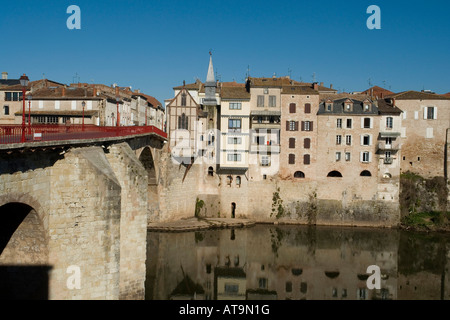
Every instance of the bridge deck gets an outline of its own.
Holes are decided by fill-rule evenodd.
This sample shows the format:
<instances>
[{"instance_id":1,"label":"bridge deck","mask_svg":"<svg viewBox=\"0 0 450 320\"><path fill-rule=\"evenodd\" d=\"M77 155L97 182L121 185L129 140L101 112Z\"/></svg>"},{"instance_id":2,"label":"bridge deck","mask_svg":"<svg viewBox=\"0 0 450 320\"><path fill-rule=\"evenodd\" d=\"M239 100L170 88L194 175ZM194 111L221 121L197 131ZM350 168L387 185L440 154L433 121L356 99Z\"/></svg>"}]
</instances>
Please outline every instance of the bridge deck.
<instances>
[{"instance_id":1,"label":"bridge deck","mask_svg":"<svg viewBox=\"0 0 450 320\"><path fill-rule=\"evenodd\" d=\"M112 140L123 137L124 138L131 136L150 134L154 134L163 139L167 139L167 133L153 126L140 126L118 127L104 127L92 125L72 125L68 126L62 125L36 125L26 126L24 131L21 125L0 125L0 149L5 149L17 147L24 144L29 145L40 145L45 141L44 145L75 143L78 141L81 143L91 140L96 140L101 139L108 140Z\"/></svg>"}]
</instances>

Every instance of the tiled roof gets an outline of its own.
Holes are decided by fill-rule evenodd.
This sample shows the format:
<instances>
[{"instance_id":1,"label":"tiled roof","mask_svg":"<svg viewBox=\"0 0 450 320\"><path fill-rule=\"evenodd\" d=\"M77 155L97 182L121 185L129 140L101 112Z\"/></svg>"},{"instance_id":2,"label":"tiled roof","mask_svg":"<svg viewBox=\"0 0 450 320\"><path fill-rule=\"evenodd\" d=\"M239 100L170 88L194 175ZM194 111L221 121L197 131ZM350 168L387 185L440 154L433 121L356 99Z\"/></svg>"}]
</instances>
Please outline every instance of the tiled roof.
<instances>
[{"instance_id":1,"label":"tiled roof","mask_svg":"<svg viewBox=\"0 0 450 320\"><path fill-rule=\"evenodd\" d=\"M250 93L246 90L245 86L223 86L220 90L220 95L222 99L250 99Z\"/></svg>"},{"instance_id":2,"label":"tiled roof","mask_svg":"<svg viewBox=\"0 0 450 320\"><path fill-rule=\"evenodd\" d=\"M387 96L390 98L394 98L397 100L450 100L450 97L447 97L443 95L436 94L424 92L412 91L406 91L395 94Z\"/></svg>"},{"instance_id":3,"label":"tiled roof","mask_svg":"<svg viewBox=\"0 0 450 320\"><path fill-rule=\"evenodd\" d=\"M309 86L303 86L295 85L293 86L283 86L281 92L283 94L296 94L307 95L305 94L312 95L319 95L319 92L315 90Z\"/></svg>"},{"instance_id":4,"label":"tiled roof","mask_svg":"<svg viewBox=\"0 0 450 320\"><path fill-rule=\"evenodd\" d=\"M95 99L101 99L101 97L93 95L93 88L87 87L77 88L79 87L66 87L68 88L60 87L44 87L44 88L34 91L32 94L33 99L56 99L54 98L63 99L71 99L75 98L80 99L84 98ZM65 90L65 94L63 96L63 90Z\"/></svg>"},{"instance_id":5,"label":"tiled roof","mask_svg":"<svg viewBox=\"0 0 450 320\"><path fill-rule=\"evenodd\" d=\"M403 111L400 109L396 106L394 106L391 99L379 99L377 100L378 106L378 110L380 114L399 114Z\"/></svg>"},{"instance_id":6,"label":"tiled roof","mask_svg":"<svg viewBox=\"0 0 450 320\"><path fill-rule=\"evenodd\" d=\"M372 95L373 96L381 98L382 96L384 97L395 93L393 92L378 86L374 86L362 92L362 94Z\"/></svg>"},{"instance_id":7,"label":"tiled roof","mask_svg":"<svg viewBox=\"0 0 450 320\"><path fill-rule=\"evenodd\" d=\"M289 86L294 84L293 80L290 79L286 77L282 77L278 78L277 77L265 78L264 77L260 78L255 78L249 77L249 79L251 87L276 87Z\"/></svg>"},{"instance_id":8,"label":"tiled roof","mask_svg":"<svg viewBox=\"0 0 450 320\"><path fill-rule=\"evenodd\" d=\"M142 93L134 93L135 95L139 95L145 98L152 106L156 108L158 107L162 107L162 105L155 97Z\"/></svg>"}]
</instances>

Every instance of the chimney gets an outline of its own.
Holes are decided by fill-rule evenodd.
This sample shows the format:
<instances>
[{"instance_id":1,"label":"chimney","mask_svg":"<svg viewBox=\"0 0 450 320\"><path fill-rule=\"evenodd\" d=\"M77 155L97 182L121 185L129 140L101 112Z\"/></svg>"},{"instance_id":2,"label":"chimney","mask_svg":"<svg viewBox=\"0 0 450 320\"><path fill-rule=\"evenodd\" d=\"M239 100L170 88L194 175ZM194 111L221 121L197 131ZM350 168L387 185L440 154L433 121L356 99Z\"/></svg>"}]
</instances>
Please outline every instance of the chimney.
<instances>
[{"instance_id":1,"label":"chimney","mask_svg":"<svg viewBox=\"0 0 450 320\"><path fill-rule=\"evenodd\" d=\"M321 81L320 86L323 86L324 84L324 82L322 82Z\"/></svg>"},{"instance_id":2,"label":"chimney","mask_svg":"<svg viewBox=\"0 0 450 320\"><path fill-rule=\"evenodd\" d=\"M383 92L379 93L381 94L381 99L385 98L384 97L384 93Z\"/></svg>"},{"instance_id":3,"label":"chimney","mask_svg":"<svg viewBox=\"0 0 450 320\"><path fill-rule=\"evenodd\" d=\"M318 91L318 84L319 83L315 82L313 84L313 89L317 91Z\"/></svg>"},{"instance_id":4,"label":"chimney","mask_svg":"<svg viewBox=\"0 0 450 320\"><path fill-rule=\"evenodd\" d=\"M119 96L119 88L117 85L115 88L115 95L118 96Z\"/></svg>"},{"instance_id":5,"label":"chimney","mask_svg":"<svg viewBox=\"0 0 450 320\"><path fill-rule=\"evenodd\" d=\"M93 87L93 97L96 97L97 95L97 88L95 87Z\"/></svg>"},{"instance_id":6,"label":"chimney","mask_svg":"<svg viewBox=\"0 0 450 320\"><path fill-rule=\"evenodd\" d=\"M62 88L62 97L65 97L66 93L66 88L64 85Z\"/></svg>"},{"instance_id":7,"label":"chimney","mask_svg":"<svg viewBox=\"0 0 450 320\"><path fill-rule=\"evenodd\" d=\"M330 84L330 89L333 89L333 84Z\"/></svg>"},{"instance_id":8,"label":"chimney","mask_svg":"<svg viewBox=\"0 0 450 320\"><path fill-rule=\"evenodd\" d=\"M8 73L6 72L2 72L2 80L7 80L8 78Z\"/></svg>"}]
</instances>

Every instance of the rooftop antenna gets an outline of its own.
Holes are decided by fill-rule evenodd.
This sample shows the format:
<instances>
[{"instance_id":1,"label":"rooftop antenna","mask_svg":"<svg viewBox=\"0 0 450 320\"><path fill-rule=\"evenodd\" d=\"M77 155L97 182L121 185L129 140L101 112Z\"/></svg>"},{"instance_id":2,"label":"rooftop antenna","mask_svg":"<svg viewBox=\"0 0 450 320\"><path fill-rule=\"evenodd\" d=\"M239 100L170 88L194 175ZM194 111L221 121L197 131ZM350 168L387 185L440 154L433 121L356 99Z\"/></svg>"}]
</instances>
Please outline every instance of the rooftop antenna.
<instances>
[{"instance_id":1,"label":"rooftop antenna","mask_svg":"<svg viewBox=\"0 0 450 320\"><path fill-rule=\"evenodd\" d=\"M314 72L312 76L313 76L313 83L317 82L316 81L316 73Z\"/></svg>"},{"instance_id":2,"label":"rooftop antenna","mask_svg":"<svg viewBox=\"0 0 450 320\"><path fill-rule=\"evenodd\" d=\"M251 77L250 76L250 67L248 64L247 71L247 78Z\"/></svg>"},{"instance_id":3,"label":"rooftop antenna","mask_svg":"<svg viewBox=\"0 0 450 320\"><path fill-rule=\"evenodd\" d=\"M370 79L369 77L368 81L369 87L372 87L371 77Z\"/></svg>"},{"instance_id":4,"label":"rooftop antenna","mask_svg":"<svg viewBox=\"0 0 450 320\"><path fill-rule=\"evenodd\" d=\"M383 80L383 88L387 87L386 86L386 82L387 81Z\"/></svg>"},{"instance_id":5,"label":"rooftop antenna","mask_svg":"<svg viewBox=\"0 0 450 320\"><path fill-rule=\"evenodd\" d=\"M45 79L45 73L41 74L43 75L43 79Z\"/></svg>"}]
</instances>

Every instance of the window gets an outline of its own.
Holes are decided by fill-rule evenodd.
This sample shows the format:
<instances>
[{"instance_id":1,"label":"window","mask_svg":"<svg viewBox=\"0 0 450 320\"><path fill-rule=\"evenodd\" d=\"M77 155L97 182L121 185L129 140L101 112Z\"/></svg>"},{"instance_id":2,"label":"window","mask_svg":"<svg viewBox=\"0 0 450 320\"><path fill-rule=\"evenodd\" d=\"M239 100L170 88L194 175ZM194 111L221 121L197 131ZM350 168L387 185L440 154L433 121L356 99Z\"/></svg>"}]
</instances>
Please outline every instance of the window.
<instances>
[{"instance_id":1,"label":"window","mask_svg":"<svg viewBox=\"0 0 450 320\"><path fill-rule=\"evenodd\" d=\"M241 154L237 154L235 153L233 154L228 154L227 157L228 161L233 162L240 162L241 160Z\"/></svg>"},{"instance_id":2,"label":"window","mask_svg":"<svg viewBox=\"0 0 450 320\"><path fill-rule=\"evenodd\" d=\"M269 107L276 107L276 96L271 96L273 95L269 96Z\"/></svg>"},{"instance_id":3,"label":"window","mask_svg":"<svg viewBox=\"0 0 450 320\"><path fill-rule=\"evenodd\" d=\"M336 152L335 159L336 157L336 161L340 161L341 159L341 152Z\"/></svg>"},{"instance_id":4,"label":"window","mask_svg":"<svg viewBox=\"0 0 450 320\"><path fill-rule=\"evenodd\" d=\"M290 103L289 108L289 113L295 113L296 111L296 104L294 103Z\"/></svg>"},{"instance_id":5,"label":"window","mask_svg":"<svg viewBox=\"0 0 450 320\"><path fill-rule=\"evenodd\" d=\"M362 152L362 162L370 162L370 152Z\"/></svg>"},{"instance_id":6,"label":"window","mask_svg":"<svg viewBox=\"0 0 450 320\"><path fill-rule=\"evenodd\" d=\"M241 119L229 119L229 124L228 129L231 130L229 131L240 132L241 128Z\"/></svg>"},{"instance_id":7,"label":"window","mask_svg":"<svg viewBox=\"0 0 450 320\"><path fill-rule=\"evenodd\" d=\"M337 128L342 128L342 119L337 119Z\"/></svg>"},{"instance_id":8,"label":"window","mask_svg":"<svg viewBox=\"0 0 450 320\"><path fill-rule=\"evenodd\" d=\"M259 284L259 288L262 289L267 289L268 286L267 281L268 283L267 278L259 278L258 280Z\"/></svg>"},{"instance_id":9,"label":"window","mask_svg":"<svg viewBox=\"0 0 450 320\"><path fill-rule=\"evenodd\" d=\"M182 115L178 117L178 129L184 129L188 130L188 117L187 117L184 112Z\"/></svg>"},{"instance_id":10,"label":"window","mask_svg":"<svg viewBox=\"0 0 450 320\"><path fill-rule=\"evenodd\" d=\"M346 135L346 145L351 145L352 140L352 136L350 135Z\"/></svg>"},{"instance_id":11,"label":"window","mask_svg":"<svg viewBox=\"0 0 450 320\"><path fill-rule=\"evenodd\" d=\"M302 121L302 131L313 131L313 122L311 121Z\"/></svg>"},{"instance_id":12,"label":"window","mask_svg":"<svg viewBox=\"0 0 450 320\"><path fill-rule=\"evenodd\" d=\"M305 174L301 171L296 171L294 174L294 178L305 178Z\"/></svg>"},{"instance_id":13,"label":"window","mask_svg":"<svg viewBox=\"0 0 450 320\"><path fill-rule=\"evenodd\" d=\"M363 170L360 174L360 176L368 177L372 176L370 172L371 171L365 170Z\"/></svg>"},{"instance_id":14,"label":"window","mask_svg":"<svg viewBox=\"0 0 450 320\"><path fill-rule=\"evenodd\" d=\"M289 282L286 282L285 288L286 292L292 292L292 282L288 281Z\"/></svg>"},{"instance_id":15,"label":"window","mask_svg":"<svg viewBox=\"0 0 450 320\"><path fill-rule=\"evenodd\" d=\"M310 138L305 138L304 141L304 147L305 149L309 149L310 148L311 140Z\"/></svg>"},{"instance_id":16,"label":"window","mask_svg":"<svg viewBox=\"0 0 450 320\"><path fill-rule=\"evenodd\" d=\"M258 95L257 98L257 107L264 107L264 96L262 95Z\"/></svg>"},{"instance_id":17,"label":"window","mask_svg":"<svg viewBox=\"0 0 450 320\"><path fill-rule=\"evenodd\" d=\"M327 111L331 111L332 109L332 104L331 103L327 103L326 108Z\"/></svg>"},{"instance_id":18,"label":"window","mask_svg":"<svg viewBox=\"0 0 450 320\"><path fill-rule=\"evenodd\" d=\"M425 107L424 110L424 119L437 119L437 112L436 107Z\"/></svg>"},{"instance_id":19,"label":"window","mask_svg":"<svg viewBox=\"0 0 450 320\"><path fill-rule=\"evenodd\" d=\"M370 110L370 105L368 104L364 104L364 110L365 112L369 112Z\"/></svg>"},{"instance_id":20,"label":"window","mask_svg":"<svg viewBox=\"0 0 450 320\"><path fill-rule=\"evenodd\" d=\"M238 102L233 102L235 103L229 103L229 109L234 110L241 110L242 106L242 103Z\"/></svg>"},{"instance_id":21,"label":"window","mask_svg":"<svg viewBox=\"0 0 450 320\"><path fill-rule=\"evenodd\" d=\"M5 92L5 101L22 101L22 92Z\"/></svg>"},{"instance_id":22,"label":"window","mask_svg":"<svg viewBox=\"0 0 450 320\"><path fill-rule=\"evenodd\" d=\"M310 156L309 154L305 154L303 157L304 166L305 165L309 165L310 163Z\"/></svg>"},{"instance_id":23,"label":"window","mask_svg":"<svg viewBox=\"0 0 450 320\"><path fill-rule=\"evenodd\" d=\"M296 121L287 121L286 124L286 130L289 131L298 131L298 122Z\"/></svg>"},{"instance_id":24,"label":"window","mask_svg":"<svg viewBox=\"0 0 450 320\"><path fill-rule=\"evenodd\" d=\"M241 144L242 142L242 138L240 137L228 137L228 144Z\"/></svg>"},{"instance_id":25,"label":"window","mask_svg":"<svg viewBox=\"0 0 450 320\"><path fill-rule=\"evenodd\" d=\"M295 164L295 154L289 154L288 163L291 164Z\"/></svg>"},{"instance_id":26,"label":"window","mask_svg":"<svg viewBox=\"0 0 450 320\"><path fill-rule=\"evenodd\" d=\"M6 105L3 107L4 111L4 115L9 115L10 111L9 112L9 107L10 106Z\"/></svg>"},{"instance_id":27,"label":"window","mask_svg":"<svg viewBox=\"0 0 450 320\"><path fill-rule=\"evenodd\" d=\"M270 166L270 156L262 156L261 159L261 166Z\"/></svg>"},{"instance_id":28,"label":"window","mask_svg":"<svg viewBox=\"0 0 450 320\"><path fill-rule=\"evenodd\" d=\"M351 104L346 104L345 109L347 111L351 111L352 107L351 109Z\"/></svg>"},{"instance_id":29,"label":"window","mask_svg":"<svg viewBox=\"0 0 450 320\"><path fill-rule=\"evenodd\" d=\"M363 128L371 128L371 119L369 118L364 118L363 123Z\"/></svg>"},{"instance_id":30,"label":"window","mask_svg":"<svg viewBox=\"0 0 450 320\"><path fill-rule=\"evenodd\" d=\"M293 149L294 147L295 149L295 138L289 138L289 148Z\"/></svg>"},{"instance_id":31,"label":"window","mask_svg":"<svg viewBox=\"0 0 450 320\"><path fill-rule=\"evenodd\" d=\"M350 152L346 152L345 155L345 161L350 161L351 159L351 153Z\"/></svg>"},{"instance_id":32,"label":"window","mask_svg":"<svg viewBox=\"0 0 450 320\"><path fill-rule=\"evenodd\" d=\"M209 176L213 176L214 174L214 172L213 167L209 167L208 170L208 174Z\"/></svg>"},{"instance_id":33,"label":"window","mask_svg":"<svg viewBox=\"0 0 450 320\"><path fill-rule=\"evenodd\" d=\"M346 122L346 127L348 128L352 128L352 119L347 119Z\"/></svg>"},{"instance_id":34,"label":"window","mask_svg":"<svg viewBox=\"0 0 450 320\"><path fill-rule=\"evenodd\" d=\"M363 137L362 144L365 146L369 146L370 144L370 136L368 135L364 135Z\"/></svg>"},{"instance_id":35,"label":"window","mask_svg":"<svg viewBox=\"0 0 450 320\"><path fill-rule=\"evenodd\" d=\"M393 127L393 118L391 117L387 117L386 120L386 128L388 129L392 129Z\"/></svg>"},{"instance_id":36,"label":"window","mask_svg":"<svg viewBox=\"0 0 450 320\"><path fill-rule=\"evenodd\" d=\"M304 112L308 114L311 113L311 105L310 103L306 103L305 106L305 110Z\"/></svg>"},{"instance_id":37,"label":"window","mask_svg":"<svg viewBox=\"0 0 450 320\"><path fill-rule=\"evenodd\" d=\"M342 177L342 174L338 171L332 171L328 173L327 177Z\"/></svg>"},{"instance_id":38,"label":"window","mask_svg":"<svg viewBox=\"0 0 450 320\"><path fill-rule=\"evenodd\" d=\"M186 99L187 101L186 96L186 95L184 92L181 97L181 106L186 106Z\"/></svg>"},{"instance_id":39,"label":"window","mask_svg":"<svg viewBox=\"0 0 450 320\"><path fill-rule=\"evenodd\" d=\"M236 178L236 184L239 188L241 184L241 178L242 177L238 176Z\"/></svg>"},{"instance_id":40,"label":"window","mask_svg":"<svg viewBox=\"0 0 450 320\"><path fill-rule=\"evenodd\" d=\"M339 145L341 144L342 140L342 136L340 135L336 135L336 144Z\"/></svg>"}]
</instances>

